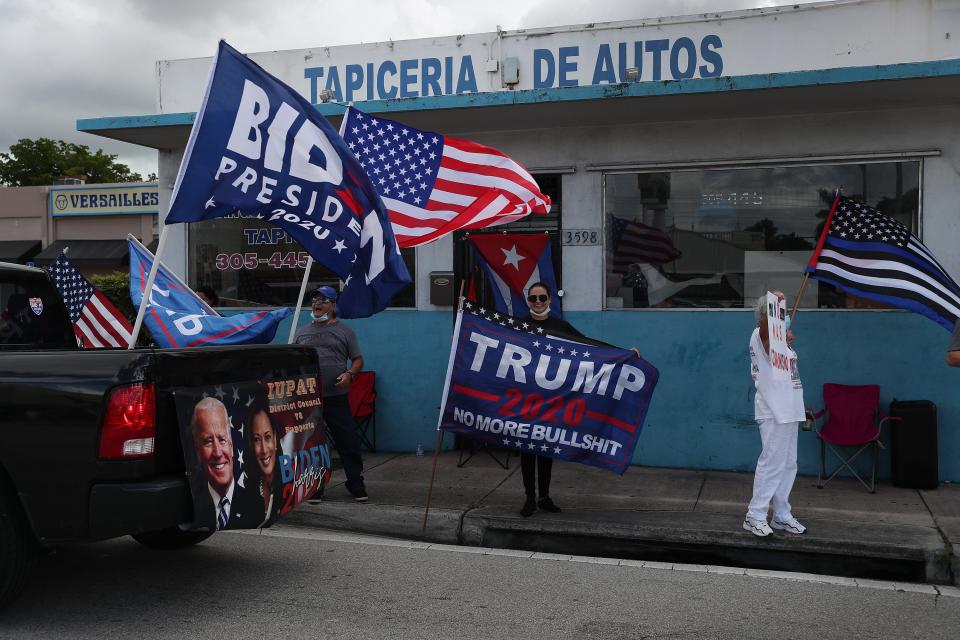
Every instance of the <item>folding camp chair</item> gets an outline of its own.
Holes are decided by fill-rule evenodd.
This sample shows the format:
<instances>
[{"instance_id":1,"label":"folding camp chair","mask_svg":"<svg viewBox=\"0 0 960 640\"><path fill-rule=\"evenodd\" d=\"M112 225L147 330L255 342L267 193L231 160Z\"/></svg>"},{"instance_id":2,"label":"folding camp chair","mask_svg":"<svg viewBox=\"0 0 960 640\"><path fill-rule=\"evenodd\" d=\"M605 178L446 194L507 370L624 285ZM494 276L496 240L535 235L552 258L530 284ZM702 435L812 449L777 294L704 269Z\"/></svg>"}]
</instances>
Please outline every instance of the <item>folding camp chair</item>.
<instances>
[{"instance_id":1,"label":"folding camp chair","mask_svg":"<svg viewBox=\"0 0 960 640\"><path fill-rule=\"evenodd\" d=\"M822 488L844 468L850 471L870 493L874 493L876 489L876 473L880 448L885 448L880 441L881 429L885 422L899 418L882 416L879 411L879 385L846 385L827 383L822 386L825 409L813 414L814 421L826 415L826 421L816 433L820 441L820 465L818 471L818 488ZM854 459L867 449L872 449L871 475L869 485L852 466ZM826 452L828 448L840 459L839 465L827 476L826 467ZM841 448L856 448L850 456L844 457Z\"/></svg>"},{"instance_id":2,"label":"folding camp chair","mask_svg":"<svg viewBox=\"0 0 960 640\"><path fill-rule=\"evenodd\" d=\"M375 371L362 371L356 375L351 383L348 398L351 413L357 426L359 436L363 445L367 447L370 452L376 452L376 433L375 410L376 393L375 388Z\"/></svg>"}]
</instances>

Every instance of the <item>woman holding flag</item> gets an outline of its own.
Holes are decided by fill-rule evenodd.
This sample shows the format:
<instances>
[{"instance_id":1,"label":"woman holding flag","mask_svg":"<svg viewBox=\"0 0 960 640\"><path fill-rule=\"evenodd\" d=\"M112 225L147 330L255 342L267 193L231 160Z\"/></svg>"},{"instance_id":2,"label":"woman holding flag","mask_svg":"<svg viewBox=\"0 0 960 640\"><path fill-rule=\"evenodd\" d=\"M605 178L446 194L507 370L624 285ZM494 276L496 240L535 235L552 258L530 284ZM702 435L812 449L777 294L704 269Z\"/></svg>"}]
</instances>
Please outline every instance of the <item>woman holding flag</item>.
<instances>
[{"instance_id":1,"label":"woman holding flag","mask_svg":"<svg viewBox=\"0 0 960 640\"><path fill-rule=\"evenodd\" d=\"M551 500L549 493L552 470L552 458L531 453L521 453L521 469L526 499L520 513L525 517L531 516L538 508L551 513L557 513L562 510ZM527 294L527 301L532 319L536 326L550 332L574 338L585 338L580 332L565 320L550 315L551 293L549 286L542 282L536 282L529 287ZM537 498L537 489L539 489L539 502Z\"/></svg>"},{"instance_id":2,"label":"woman holding flag","mask_svg":"<svg viewBox=\"0 0 960 640\"><path fill-rule=\"evenodd\" d=\"M799 423L805 419L803 392L796 363L797 356L791 345L789 352L791 377L784 380L776 379L770 357L770 346L767 316L767 296L759 297L754 310L757 326L752 333L749 344L751 372L756 387L755 404L755 419L759 427L762 444L761 454L757 462L753 487L753 493L743 525L744 529L759 537L766 537L772 533L772 528L795 534L803 534L807 529L793 517L788 498L797 474L797 440ZM769 525L766 517L772 502L774 519ZM792 342L793 336L788 328L786 335L787 343ZM778 299L785 299L782 292L774 291Z\"/></svg>"}]
</instances>

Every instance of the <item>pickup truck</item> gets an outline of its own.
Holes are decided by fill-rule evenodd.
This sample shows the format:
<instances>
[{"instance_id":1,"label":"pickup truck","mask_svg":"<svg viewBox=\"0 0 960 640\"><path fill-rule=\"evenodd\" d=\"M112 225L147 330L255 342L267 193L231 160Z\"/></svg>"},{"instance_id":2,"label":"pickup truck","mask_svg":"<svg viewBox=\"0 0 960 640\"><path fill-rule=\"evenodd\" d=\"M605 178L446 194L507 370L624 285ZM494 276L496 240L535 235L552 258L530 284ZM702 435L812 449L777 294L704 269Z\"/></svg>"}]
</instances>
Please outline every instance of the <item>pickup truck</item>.
<instances>
[{"instance_id":1,"label":"pickup truck","mask_svg":"<svg viewBox=\"0 0 960 640\"><path fill-rule=\"evenodd\" d=\"M44 270L0 262L0 576L0 607L17 595L40 549L56 545L100 540L129 535L148 547L171 549L196 544L212 534L207 530L183 530L179 524L193 522L193 503L184 460L174 389L224 387L245 381L318 374L316 352L311 348L288 346L199 347L184 349L82 349L78 344L63 301Z\"/></svg>"}]
</instances>

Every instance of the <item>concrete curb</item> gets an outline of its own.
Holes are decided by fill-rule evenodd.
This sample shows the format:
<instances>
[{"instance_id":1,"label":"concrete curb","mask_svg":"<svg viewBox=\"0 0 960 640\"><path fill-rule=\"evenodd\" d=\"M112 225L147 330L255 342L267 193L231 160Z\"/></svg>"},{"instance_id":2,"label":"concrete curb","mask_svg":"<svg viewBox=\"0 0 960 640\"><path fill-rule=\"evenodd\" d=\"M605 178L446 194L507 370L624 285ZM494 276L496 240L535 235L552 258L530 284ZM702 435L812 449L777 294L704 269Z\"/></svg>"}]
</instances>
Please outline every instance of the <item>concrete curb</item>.
<instances>
[{"instance_id":1,"label":"concrete curb","mask_svg":"<svg viewBox=\"0 0 960 640\"><path fill-rule=\"evenodd\" d=\"M453 509L430 509L425 534L422 529L424 511L423 507L369 503L364 504L332 501L325 501L316 505L308 504L302 505L284 517L284 522L327 529L400 537L449 544L459 544L462 511Z\"/></svg>"}]
</instances>

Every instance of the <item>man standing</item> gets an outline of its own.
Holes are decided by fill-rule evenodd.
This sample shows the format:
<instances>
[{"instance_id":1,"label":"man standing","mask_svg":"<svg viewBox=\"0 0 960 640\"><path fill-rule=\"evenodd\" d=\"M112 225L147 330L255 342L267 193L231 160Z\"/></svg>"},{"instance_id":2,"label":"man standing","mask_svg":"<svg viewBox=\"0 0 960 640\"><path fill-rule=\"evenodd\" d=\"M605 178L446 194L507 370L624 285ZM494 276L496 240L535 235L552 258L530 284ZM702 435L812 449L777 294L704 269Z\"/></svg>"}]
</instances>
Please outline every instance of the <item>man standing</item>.
<instances>
[{"instance_id":1,"label":"man standing","mask_svg":"<svg viewBox=\"0 0 960 640\"><path fill-rule=\"evenodd\" d=\"M297 330L294 343L312 346L317 350L322 384L323 415L343 465L347 480L345 486L357 502L366 502L368 498L362 474L363 466L360 449L360 441L350 409L347 396L351 382L363 368L364 361L354 332L336 318L335 307L338 295L332 286L320 286L313 292L311 300L311 313L312 321Z\"/></svg>"},{"instance_id":2,"label":"man standing","mask_svg":"<svg viewBox=\"0 0 960 640\"><path fill-rule=\"evenodd\" d=\"M238 488L234 480L234 451L226 407L216 397L206 397L197 403L194 409L191 426L198 461L206 477L211 509L204 509L208 523L212 520L215 529L255 527L261 519L255 509L251 509L251 502L248 495ZM199 509L203 501L202 496L196 503Z\"/></svg>"},{"instance_id":3,"label":"man standing","mask_svg":"<svg viewBox=\"0 0 960 640\"><path fill-rule=\"evenodd\" d=\"M948 365L955 367L960 367L960 320L958 320L954 328L950 345L948 347L946 360Z\"/></svg>"}]
</instances>

